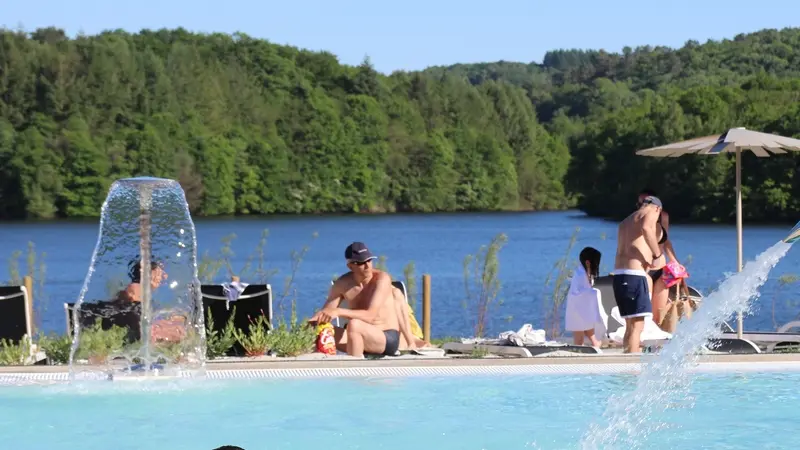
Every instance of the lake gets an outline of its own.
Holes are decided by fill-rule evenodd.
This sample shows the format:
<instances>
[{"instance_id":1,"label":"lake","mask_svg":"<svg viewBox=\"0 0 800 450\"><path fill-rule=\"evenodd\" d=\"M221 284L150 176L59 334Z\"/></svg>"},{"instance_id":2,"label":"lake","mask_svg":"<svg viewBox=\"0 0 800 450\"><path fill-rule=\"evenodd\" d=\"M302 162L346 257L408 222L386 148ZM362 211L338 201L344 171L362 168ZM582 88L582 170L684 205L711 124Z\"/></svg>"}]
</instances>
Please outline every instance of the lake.
<instances>
[{"instance_id":1,"label":"lake","mask_svg":"<svg viewBox=\"0 0 800 450\"><path fill-rule=\"evenodd\" d=\"M498 233L505 233L509 239L500 254L501 305L493 305L487 327L489 336L530 323L537 328L546 328L545 316L553 288L544 284L554 264L564 255L571 236L579 228L578 240L569 256L574 262L583 246L593 246L603 253L602 274L612 269L615 249L616 223L590 218L577 211L566 212L316 216L203 219L195 220L199 253L219 251L224 236L234 234L232 265L239 272L254 252L264 228L269 230L266 265L279 271L271 279L277 304L282 296L285 279L291 270L291 252L309 246L296 277L298 315L308 316L323 303L332 277L346 271L343 254L346 245L355 240L366 242L374 254L386 256L388 269L396 277L402 277L403 266L414 260L420 292L422 273L432 276L432 331L435 337L473 335L475 314L461 305L465 297L463 262L466 255L475 253ZM87 272L97 238L99 221L55 221L51 222L7 222L0 225L0 281L8 278L8 257L16 250L25 250L27 241L35 242L37 252L46 252L45 292L36 292L36 321L43 331L65 332L64 303L76 300ZM725 225L673 225L670 234L679 257L691 273L690 283L706 294L736 267L736 227ZM771 330L795 318L800 310L800 298L794 285L782 286L778 279L782 274L794 274L800 261L800 252L793 250L774 269L752 313L745 320L746 330ZM750 260L786 235L790 228L783 226L744 226L744 261ZM223 272L217 282L225 281L227 277Z\"/></svg>"}]
</instances>

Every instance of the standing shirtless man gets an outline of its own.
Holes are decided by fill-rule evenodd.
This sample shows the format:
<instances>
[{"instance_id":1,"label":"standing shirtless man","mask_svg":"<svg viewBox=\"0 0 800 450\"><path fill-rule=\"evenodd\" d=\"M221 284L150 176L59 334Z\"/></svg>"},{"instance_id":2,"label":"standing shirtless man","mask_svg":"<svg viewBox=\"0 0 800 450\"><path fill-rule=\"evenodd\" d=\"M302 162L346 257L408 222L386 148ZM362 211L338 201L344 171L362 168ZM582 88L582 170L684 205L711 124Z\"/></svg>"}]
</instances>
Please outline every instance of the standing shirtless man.
<instances>
[{"instance_id":1,"label":"standing shirtless man","mask_svg":"<svg viewBox=\"0 0 800 450\"><path fill-rule=\"evenodd\" d=\"M312 317L308 322L328 323L337 317L350 319L343 331L337 330L336 343L340 344L342 340L346 338L345 350L350 355L362 358L365 353L394 356L399 350L401 329L407 342L415 342L407 326L402 327L398 318L397 307L392 289L391 278L387 273L373 268L373 260L377 258L370 252L366 245L360 242L354 242L345 249L345 257L350 271L336 280L332 286L323 308ZM341 300L347 301L349 308L339 308Z\"/></svg>"},{"instance_id":2,"label":"standing shirtless man","mask_svg":"<svg viewBox=\"0 0 800 450\"><path fill-rule=\"evenodd\" d=\"M649 284L649 277L647 271L661 256L656 231L662 208L662 202L655 196L647 196L642 200L638 209L621 222L618 228L618 242L613 280L613 288L620 315L625 321L626 329L623 341L624 353L637 353L641 351L640 344L645 319L653 316Z\"/></svg>"}]
</instances>

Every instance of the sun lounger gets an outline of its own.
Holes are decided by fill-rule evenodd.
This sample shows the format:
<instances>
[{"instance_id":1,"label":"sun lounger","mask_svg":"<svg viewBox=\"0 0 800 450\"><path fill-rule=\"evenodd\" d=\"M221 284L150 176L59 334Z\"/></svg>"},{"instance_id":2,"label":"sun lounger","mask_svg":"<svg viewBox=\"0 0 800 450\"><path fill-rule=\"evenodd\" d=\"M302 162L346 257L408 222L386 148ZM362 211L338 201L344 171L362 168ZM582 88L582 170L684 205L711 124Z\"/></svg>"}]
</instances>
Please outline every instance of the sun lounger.
<instances>
[{"instance_id":1,"label":"sun lounger","mask_svg":"<svg viewBox=\"0 0 800 450\"><path fill-rule=\"evenodd\" d=\"M565 352L585 354L597 354L602 352L598 349L587 345L576 345L555 341L545 341L542 329L537 333L530 324L526 324L517 331L503 333L496 339L474 338L463 339L459 342L448 342L441 347L445 350L454 353L471 354L477 352L506 356L530 357L544 355L557 352Z\"/></svg>"},{"instance_id":2,"label":"sun lounger","mask_svg":"<svg viewBox=\"0 0 800 450\"><path fill-rule=\"evenodd\" d=\"M245 332L249 332L250 327L260 315L264 315L270 327L273 323L273 302L271 286L267 284L250 284L240 294L236 300L230 302L226 296L222 285L201 285L204 320L210 313L213 319L215 330L222 332L234 311L233 326ZM244 354L244 350L237 341L229 351L229 355Z\"/></svg>"},{"instance_id":3,"label":"sun lounger","mask_svg":"<svg viewBox=\"0 0 800 450\"><path fill-rule=\"evenodd\" d=\"M720 338L710 340L706 345L704 350L712 353L735 354L745 354L762 353L752 338L771 338L773 343L790 341L795 342L800 342L800 334L793 335L798 341L793 341L790 334L783 334L787 339L778 338L778 333L772 333L772 336L759 336L755 333L746 333L740 340L726 322L721 325L725 331ZM614 342L621 341L621 337L624 332L623 321L619 316L618 309L614 297L612 285L612 274L596 279L595 287L600 289L605 313L608 315L607 322L607 337ZM647 333L643 333L642 345L647 346L657 346L662 345L669 341L669 338L650 338ZM699 303L703 300L702 292L691 286L687 286L689 297ZM670 290L669 298L677 298L677 286L673 286ZM655 331L653 326L657 327L654 322L648 327ZM616 336L611 337L616 331ZM659 333L651 333L655 335Z\"/></svg>"},{"instance_id":4,"label":"sun lounger","mask_svg":"<svg viewBox=\"0 0 800 450\"><path fill-rule=\"evenodd\" d=\"M773 352L782 348L800 346L800 333L788 331L795 328L800 328L800 321L793 321L784 325L774 332L743 332L742 339L738 339L737 333L726 322L723 326L723 331L721 339L740 341L746 341L749 345L761 350L768 352Z\"/></svg>"},{"instance_id":5,"label":"sun lounger","mask_svg":"<svg viewBox=\"0 0 800 450\"><path fill-rule=\"evenodd\" d=\"M27 335L27 339L32 339L33 329L33 311L29 294L24 286L0 286L0 338L18 345ZM30 348L30 356L34 356L34 349L32 345Z\"/></svg>"},{"instance_id":6,"label":"sun lounger","mask_svg":"<svg viewBox=\"0 0 800 450\"><path fill-rule=\"evenodd\" d=\"M590 346L579 346L571 344L561 343L555 342L551 344L529 345L519 346L511 344L506 341L492 339L472 343L466 342L448 342L443 345L442 349L448 352L464 354L470 354L478 352L502 356L531 357L539 356L559 352L564 352L584 354L597 354L602 352L600 350Z\"/></svg>"},{"instance_id":7,"label":"sun lounger","mask_svg":"<svg viewBox=\"0 0 800 450\"><path fill-rule=\"evenodd\" d=\"M594 287L600 291L602 304L601 317L603 318L606 328L606 332L605 339L621 345L625 330L625 321L620 317L619 310L614 295L612 281L613 283L613 275L607 275L596 278ZM658 326L651 318L648 318L641 338L642 345L646 347L662 345L672 338L671 334L663 331Z\"/></svg>"},{"instance_id":8,"label":"sun lounger","mask_svg":"<svg viewBox=\"0 0 800 450\"><path fill-rule=\"evenodd\" d=\"M125 305L117 301L101 301L93 302L85 301L81 304L80 313L80 322L82 329L92 327L99 318L102 330L107 330L114 326L125 328L129 331L126 337L128 342L134 342L141 338L140 324L141 320L141 303L134 303ZM75 308L75 303L63 303L65 312L67 333L71 337L74 330L75 319L78 312Z\"/></svg>"}]
</instances>

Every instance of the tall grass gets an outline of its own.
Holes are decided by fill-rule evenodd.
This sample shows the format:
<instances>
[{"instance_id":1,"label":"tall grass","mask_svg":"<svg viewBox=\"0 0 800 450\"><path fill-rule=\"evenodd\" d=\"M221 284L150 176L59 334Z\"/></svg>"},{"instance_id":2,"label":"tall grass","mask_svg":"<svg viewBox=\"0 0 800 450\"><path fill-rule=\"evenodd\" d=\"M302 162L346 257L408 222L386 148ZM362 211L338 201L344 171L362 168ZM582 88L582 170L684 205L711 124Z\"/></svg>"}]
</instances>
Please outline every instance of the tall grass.
<instances>
[{"instance_id":1,"label":"tall grass","mask_svg":"<svg viewBox=\"0 0 800 450\"><path fill-rule=\"evenodd\" d=\"M550 293L543 298L543 303L545 322L545 327L551 339L561 336L561 314L562 306L566 300L572 276L577 265L576 259L571 256L581 228L576 227L572 234L562 257L556 261L548 274L545 283L545 289L551 289Z\"/></svg>"},{"instance_id":2,"label":"tall grass","mask_svg":"<svg viewBox=\"0 0 800 450\"><path fill-rule=\"evenodd\" d=\"M416 278L416 269L414 261L409 261L403 269L404 278L404 282L406 286L408 303L412 312L416 312L417 300L418 292Z\"/></svg>"},{"instance_id":3,"label":"tall grass","mask_svg":"<svg viewBox=\"0 0 800 450\"><path fill-rule=\"evenodd\" d=\"M9 278L5 285L16 286L22 285L24 276L29 276L33 279L33 292L32 294L34 306L34 328L41 328L41 318L47 311L48 300L44 288L47 272L47 267L45 260L47 255L45 252L37 253L34 242L28 242L25 254L25 275L22 275L20 271L20 259L23 255L23 251L17 250L12 253L8 260Z\"/></svg>"},{"instance_id":4,"label":"tall grass","mask_svg":"<svg viewBox=\"0 0 800 450\"><path fill-rule=\"evenodd\" d=\"M491 307L496 304L502 306L502 300L497 300L501 286L499 278L499 253L507 241L507 235L500 233L493 238L488 245L482 245L475 255L468 255L464 258L463 265L465 296L463 304L465 310L472 314L474 325L474 337L484 337Z\"/></svg>"}]
</instances>

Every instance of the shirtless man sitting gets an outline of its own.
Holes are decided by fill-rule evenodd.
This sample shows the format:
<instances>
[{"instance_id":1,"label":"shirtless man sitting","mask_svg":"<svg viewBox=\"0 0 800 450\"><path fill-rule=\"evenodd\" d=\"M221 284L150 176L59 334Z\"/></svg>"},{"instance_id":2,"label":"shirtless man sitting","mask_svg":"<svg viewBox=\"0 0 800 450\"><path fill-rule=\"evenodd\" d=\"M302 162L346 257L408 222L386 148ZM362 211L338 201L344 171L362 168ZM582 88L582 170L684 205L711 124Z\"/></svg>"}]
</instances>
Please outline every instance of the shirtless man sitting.
<instances>
[{"instance_id":1,"label":"shirtless man sitting","mask_svg":"<svg viewBox=\"0 0 800 450\"><path fill-rule=\"evenodd\" d=\"M171 341L176 342L182 340L185 336L185 317L181 315L173 314L168 319L157 319L152 322L152 326L151 337L153 341ZM116 300L123 305L141 302L142 288L141 280L142 276L141 261L135 260L130 263L129 272L131 283L123 290L118 292ZM161 263L153 261L150 265L150 283L151 291L154 291L160 287L163 282L167 280L168 276Z\"/></svg>"},{"instance_id":2,"label":"shirtless man sitting","mask_svg":"<svg viewBox=\"0 0 800 450\"><path fill-rule=\"evenodd\" d=\"M618 230L618 241L613 280L613 291L620 315L625 321L626 330L623 340L624 353L637 353L641 351L640 344L645 318L653 316L649 284L649 277L647 272L661 257L656 231L658 221L662 208L662 203L657 197L647 196L640 202L640 207L620 223Z\"/></svg>"},{"instance_id":3,"label":"shirtless man sitting","mask_svg":"<svg viewBox=\"0 0 800 450\"><path fill-rule=\"evenodd\" d=\"M373 262L376 258L362 242L354 242L345 249L346 264L350 271L336 280L332 286L323 308L310 318L308 322L329 323L336 317L345 318L349 320L344 330L336 329L337 348L342 348L350 355L363 358L364 353L395 356L399 350L401 330L407 342L414 342L414 337L410 334L408 326L401 325L391 283L391 278L387 273L373 268ZM341 308L340 304L343 299L349 304L349 308Z\"/></svg>"}]
</instances>

